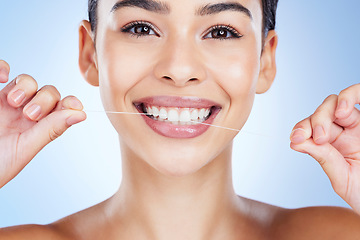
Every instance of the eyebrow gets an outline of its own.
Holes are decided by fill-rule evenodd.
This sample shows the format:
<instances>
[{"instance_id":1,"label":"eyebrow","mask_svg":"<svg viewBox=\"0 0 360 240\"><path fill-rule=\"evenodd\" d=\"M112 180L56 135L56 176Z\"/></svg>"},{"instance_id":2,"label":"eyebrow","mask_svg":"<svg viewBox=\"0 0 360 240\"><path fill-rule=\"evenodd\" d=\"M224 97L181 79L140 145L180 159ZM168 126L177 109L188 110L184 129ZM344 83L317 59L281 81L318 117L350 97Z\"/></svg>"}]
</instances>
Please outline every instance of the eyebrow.
<instances>
[{"instance_id":1,"label":"eyebrow","mask_svg":"<svg viewBox=\"0 0 360 240\"><path fill-rule=\"evenodd\" d=\"M170 12L170 7L165 3L160 2L153 0L125 0L117 2L112 8L110 12L114 12L122 8L129 7L134 7L141 8L148 11L164 14L169 14Z\"/></svg>"},{"instance_id":2,"label":"eyebrow","mask_svg":"<svg viewBox=\"0 0 360 240\"><path fill-rule=\"evenodd\" d=\"M227 3L208 4L200 8L196 13L196 14L201 16L210 15L216 14L225 11L237 11L243 13L247 16L252 20L253 18L251 13L250 10L245 7L241 4L237 2L225 2Z\"/></svg>"}]
</instances>

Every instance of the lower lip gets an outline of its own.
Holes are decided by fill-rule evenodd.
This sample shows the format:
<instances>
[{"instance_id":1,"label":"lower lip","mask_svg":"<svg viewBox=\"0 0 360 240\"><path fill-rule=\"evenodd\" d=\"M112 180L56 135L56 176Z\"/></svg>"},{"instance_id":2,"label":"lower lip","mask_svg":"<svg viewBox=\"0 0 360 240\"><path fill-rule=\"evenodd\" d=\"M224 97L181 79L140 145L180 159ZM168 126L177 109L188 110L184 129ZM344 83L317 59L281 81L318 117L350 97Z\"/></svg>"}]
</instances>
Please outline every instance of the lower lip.
<instances>
[{"instance_id":1,"label":"lower lip","mask_svg":"<svg viewBox=\"0 0 360 240\"><path fill-rule=\"evenodd\" d=\"M155 120L146 116L147 115L142 115L142 116L146 123L152 130L161 135L166 137L173 138L194 138L199 136L206 132L210 126L206 124L212 124L217 115L220 111L220 109L219 108L215 108L210 116L205 122L201 122L205 124L187 125L175 125L168 122L160 121Z\"/></svg>"}]
</instances>

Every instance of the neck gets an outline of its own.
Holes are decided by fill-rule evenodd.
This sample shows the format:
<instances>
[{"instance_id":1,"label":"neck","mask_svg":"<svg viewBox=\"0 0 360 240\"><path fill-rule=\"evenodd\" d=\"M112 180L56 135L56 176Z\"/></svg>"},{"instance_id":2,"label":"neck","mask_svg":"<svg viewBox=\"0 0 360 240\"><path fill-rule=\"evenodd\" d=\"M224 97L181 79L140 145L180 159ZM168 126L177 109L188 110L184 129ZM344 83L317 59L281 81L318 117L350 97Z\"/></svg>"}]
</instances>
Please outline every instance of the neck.
<instances>
[{"instance_id":1,"label":"neck","mask_svg":"<svg viewBox=\"0 0 360 240\"><path fill-rule=\"evenodd\" d=\"M118 192L114 197L113 207L117 208L117 216L122 222L126 222L127 230L131 229L138 234L143 234L136 239L148 238L155 239L210 239L218 235L222 230L228 232L232 221L237 216L234 216L238 208L239 199L234 192L232 183L231 160L231 154L232 146L230 145L216 158L195 173L184 176L167 176L158 172L144 161L138 158L134 152L127 148L122 148L123 174L122 182Z\"/></svg>"}]
</instances>

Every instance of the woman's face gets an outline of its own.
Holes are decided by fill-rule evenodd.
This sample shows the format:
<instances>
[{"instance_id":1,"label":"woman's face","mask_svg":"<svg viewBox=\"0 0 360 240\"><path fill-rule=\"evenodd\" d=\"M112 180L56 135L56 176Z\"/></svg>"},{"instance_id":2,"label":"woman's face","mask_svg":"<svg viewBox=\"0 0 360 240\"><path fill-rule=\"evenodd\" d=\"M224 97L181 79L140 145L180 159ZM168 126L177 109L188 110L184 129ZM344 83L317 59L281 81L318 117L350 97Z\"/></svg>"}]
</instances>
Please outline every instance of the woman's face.
<instances>
[{"instance_id":1,"label":"woman's face","mask_svg":"<svg viewBox=\"0 0 360 240\"><path fill-rule=\"evenodd\" d=\"M133 1L101 0L99 4L95 59L95 64L103 103L106 110L132 113L149 112L150 116L109 114L109 119L119 134L123 150L137 156L159 171L166 174L180 176L195 172L222 154L231 150L231 144L236 132L199 124L191 125L189 121L193 120L236 129L241 129L249 116L256 91L263 88L267 83L261 78L262 22L262 9L260 0L219 1L215 0L193 0Z\"/></svg>"}]
</instances>

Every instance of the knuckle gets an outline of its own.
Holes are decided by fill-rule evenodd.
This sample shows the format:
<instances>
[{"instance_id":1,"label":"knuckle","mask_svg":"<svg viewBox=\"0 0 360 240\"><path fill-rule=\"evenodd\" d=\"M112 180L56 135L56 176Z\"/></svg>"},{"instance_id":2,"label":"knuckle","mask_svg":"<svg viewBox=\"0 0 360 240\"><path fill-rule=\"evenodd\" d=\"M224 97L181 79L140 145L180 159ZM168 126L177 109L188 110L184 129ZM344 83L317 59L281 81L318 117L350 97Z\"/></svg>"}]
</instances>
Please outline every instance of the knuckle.
<instances>
[{"instance_id":1,"label":"knuckle","mask_svg":"<svg viewBox=\"0 0 360 240\"><path fill-rule=\"evenodd\" d=\"M60 94L56 87L52 85L46 85L42 87L41 90L44 90L52 92L55 94L60 95Z\"/></svg>"},{"instance_id":2,"label":"knuckle","mask_svg":"<svg viewBox=\"0 0 360 240\"><path fill-rule=\"evenodd\" d=\"M345 89L344 88L341 92L340 90L339 97L344 98L346 98L349 93L349 88Z\"/></svg>"},{"instance_id":3,"label":"knuckle","mask_svg":"<svg viewBox=\"0 0 360 240\"><path fill-rule=\"evenodd\" d=\"M345 92L347 92L349 88L347 88L342 90L341 90L339 94L339 95L343 95L347 93Z\"/></svg>"},{"instance_id":4,"label":"knuckle","mask_svg":"<svg viewBox=\"0 0 360 240\"><path fill-rule=\"evenodd\" d=\"M337 99L338 97L338 95L334 94L332 94L328 96L327 99L330 100Z\"/></svg>"},{"instance_id":5,"label":"knuckle","mask_svg":"<svg viewBox=\"0 0 360 240\"><path fill-rule=\"evenodd\" d=\"M308 125L308 124L310 121L309 117L306 118L300 121L297 125L305 126Z\"/></svg>"},{"instance_id":6,"label":"knuckle","mask_svg":"<svg viewBox=\"0 0 360 240\"><path fill-rule=\"evenodd\" d=\"M331 120L328 116L323 113L325 112L320 112L315 114L314 114L311 119L311 125L313 129L317 126L321 126L326 129L325 130L325 132L327 128L328 130L330 126L332 121Z\"/></svg>"},{"instance_id":7,"label":"knuckle","mask_svg":"<svg viewBox=\"0 0 360 240\"><path fill-rule=\"evenodd\" d=\"M327 159L329 159L333 153L333 149L325 149L327 150L323 150L321 154L319 154L319 156L317 158L318 163L323 167L324 167L327 162Z\"/></svg>"},{"instance_id":8,"label":"knuckle","mask_svg":"<svg viewBox=\"0 0 360 240\"><path fill-rule=\"evenodd\" d=\"M1 97L0 95L0 111L1 111L6 108L4 107L6 106L4 100L1 99ZM1 96L2 94L0 93Z\"/></svg>"},{"instance_id":9,"label":"knuckle","mask_svg":"<svg viewBox=\"0 0 360 240\"><path fill-rule=\"evenodd\" d=\"M305 126L304 122L300 122L296 124L293 128L293 130L300 129L305 129L306 127L305 128L306 124Z\"/></svg>"},{"instance_id":10,"label":"knuckle","mask_svg":"<svg viewBox=\"0 0 360 240\"><path fill-rule=\"evenodd\" d=\"M24 85L31 90L36 91L38 89L38 85L36 80L31 76L26 74L20 74L22 75L18 75L16 79L16 84L19 84Z\"/></svg>"},{"instance_id":11,"label":"knuckle","mask_svg":"<svg viewBox=\"0 0 360 240\"><path fill-rule=\"evenodd\" d=\"M347 90L352 89L359 91L360 91L360 83L356 83L358 84L355 84L347 88Z\"/></svg>"},{"instance_id":12,"label":"knuckle","mask_svg":"<svg viewBox=\"0 0 360 240\"><path fill-rule=\"evenodd\" d=\"M325 115L329 115L332 110L336 107L338 96L334 94L329 96L328 96L324 101L315 111L313 115L317 115L320 116Z\"/></svg>"},{"instance_id":13,"label":"knuckle","mask_svg":"<svg viewBox=\"0 0 360 240\"><path fill-rule=\"evenodd\" d=\"M297 129L301 129L306 130L310 125L310 117L306 118L297 123L293 128L293 130Z\"/></svg>"},{"instance_id":14,"label":"knuckle","mask_svg":"<svg viewBox=\"0 0 360 240\"><path fill-rule=\"evenodd\" d=\"M339 94L339 97L341 94L341 97L346 97L347 95L356 94L360 93L360 84L358 83L359 84L355 84L347 88L342 90Z\"/></svg>"},{"instance_id":15,"label":"knuckle","mask_svg":"<svg viewBox=\"0 0 360 240\"><path fill-rule=\"evenodd\" d=\"M76 100L78 99L74 96L73 96L69 95L71 96L67 96L62 100L67 103L73 101L71 100Z\"/></svg>"},{"instance_id":16,"label":"knuckle","mask_svg":"<svg viewBox=\"0 0 360 240\"><path fill-rule=\"evenodd\" d=\"M358 92L360 92L360 83L356 83L358 84L354 84L352 87Z\"/></svg>"},{"instance_id":17,"label":"knuckle","mask_svg":"<svg viewBox=\"0 0 360 240\"><path fill-rule=\"evenodd\" d=\"M53 141L62 135L63 131L59 130L61 129L53 128L55 129L51 129L49 132L49 137L50 141Z\"/></svg>"},{"instance_id":18,"label":"knuckle","mask_svg":"<svg viewBox=\"0 0 360 240\"><path fill-rule=\"evenodd\" d=\"M311 116L311 117L313 120L314 116L316 117L320 115L322 111L323 113L324 109L324 105L323 104L319 106L314 112Z\"/></svg>"},{"instance_id":19,"label":"knuckle","mask_svg":"<svg viewBox=\"0 0 360 240\"><path fill-rule=\"evenodd\" d=\"M76 99L78 98L72 95L68 95L67 97L66 95L66 99Z\"/></svg>"},{"instance_id":20,"label":"knuckle","mask_svg":"<svg viewBox=\"0 0 360 240\"><path fill-rule=\"evenodd\" d=\"M326 162L326 158L322 157L320 157L316 159L317 161L320 165L322 168L324 166Z\"/></svg>"},{"instance_id":21,"label":"knuckle","mask_svg":"<svg viewBox=\"0 0 360 240\"><path fill-rule=\"evenodd\" d=\"M45 85L47 86L42 87L39 92L38 94L43 98L50 102L56 102L60 100L61 96L59 92L55 87L50 85Z\"/></svg>"},{"instance_id":22,"label":"knuckle","mask_svg":"<svg viewBox=\"0 0 360 240\"><path fill-rule=\"evenodd\" d=\"M35 81L33 77L27 74L21 74L16 77L20 80L18 81L25 82L30 82Z\"/></svg>"},{"instance_id":23,"label":"knuckle","mask_svg":"<svg viewBox=\"0 0 360 240\"><path fill-rule=\"evenodd\" d=\"M316 122L318 122L322 121L323 117L322 110L320 109L321 110L316 110L310 117L312 125L313 124Z\"/></svg>"},{"instance_id":24,"label":"knuckle","mask_svg":"<svg viewBox=\"0 0 360 240\"><path fill-rule=\"evenodd\" d=\"M325 105L326 107L326 104L330 102L331 104L331 102L335 102L337 100L338 96L339 95L333 94L332 94L327 97L325 99L321 105L319 107L320 109L324 107Z\"/></svg>"}]
</instances>

